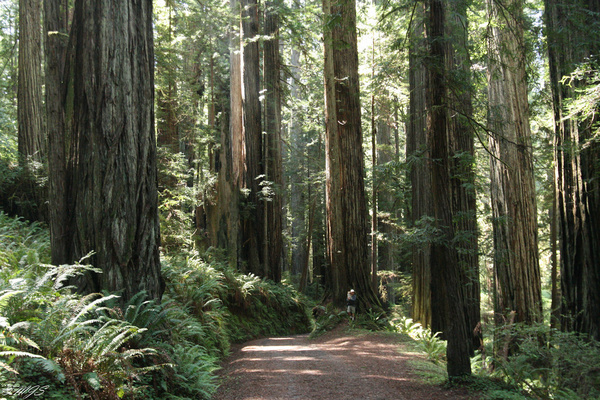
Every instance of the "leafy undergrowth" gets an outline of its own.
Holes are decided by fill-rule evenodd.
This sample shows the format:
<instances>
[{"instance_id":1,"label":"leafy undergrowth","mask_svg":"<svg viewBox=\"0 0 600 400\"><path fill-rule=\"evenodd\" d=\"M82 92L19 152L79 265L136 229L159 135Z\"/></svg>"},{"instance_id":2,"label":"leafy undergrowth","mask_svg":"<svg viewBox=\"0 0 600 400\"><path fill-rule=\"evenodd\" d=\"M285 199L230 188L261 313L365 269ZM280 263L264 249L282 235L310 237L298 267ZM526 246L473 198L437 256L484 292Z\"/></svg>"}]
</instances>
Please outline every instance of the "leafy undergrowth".
<instances>
[{"instance_id":1,"label":"leafy undergrowth","mask_svg":"<svg viewBox=\"0 0 600 400\"><path fill-rule=\"evenodd\" d=\"M258 336L309 331L311 323L303 300L293 288L237 273L215 260L208 263L197 257L173 257L163 260L163 273L168 286L160 304L147 299L141 292L121 308L117 294L106 293L83 296L75 293L68 284L69 278L94 269L83 262L57 267L48 264L49 242L47 230L39 225L31 225L0 213L0 398L91 399L208 399L218 386L215 373L220 359L228 352L230 342L246 340Z\"/></svg>"}]
</instances>

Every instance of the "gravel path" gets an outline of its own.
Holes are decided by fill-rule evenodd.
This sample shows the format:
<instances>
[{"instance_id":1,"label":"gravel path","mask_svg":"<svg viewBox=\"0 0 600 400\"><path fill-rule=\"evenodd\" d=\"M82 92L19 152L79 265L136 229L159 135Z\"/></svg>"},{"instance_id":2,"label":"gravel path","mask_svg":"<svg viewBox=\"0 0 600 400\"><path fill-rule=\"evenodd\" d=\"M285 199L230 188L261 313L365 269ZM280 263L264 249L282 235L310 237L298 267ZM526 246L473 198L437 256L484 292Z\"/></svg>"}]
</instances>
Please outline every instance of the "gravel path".
<instances>
[{"instance_id":1,"label":"gravel path","mask_svg":"<svg viewBox=\"0 0 600 400\"><path fill-rule=\"evenodd\" d=\"M426 400L449 399L474 400L479 398L462 390L448 390L423 382L412 370L408 360L419 356L412 353L403 353L397 338L382 333L359 335L353 335L337 330L315 340L310 340L307 335L261 339L246 343L234 349L233 353L224 363L220 373L224 383L212 399L219 400L278 400L311 399L317 400L332 399L389 400Z\"/></svg>"}]
</instances>

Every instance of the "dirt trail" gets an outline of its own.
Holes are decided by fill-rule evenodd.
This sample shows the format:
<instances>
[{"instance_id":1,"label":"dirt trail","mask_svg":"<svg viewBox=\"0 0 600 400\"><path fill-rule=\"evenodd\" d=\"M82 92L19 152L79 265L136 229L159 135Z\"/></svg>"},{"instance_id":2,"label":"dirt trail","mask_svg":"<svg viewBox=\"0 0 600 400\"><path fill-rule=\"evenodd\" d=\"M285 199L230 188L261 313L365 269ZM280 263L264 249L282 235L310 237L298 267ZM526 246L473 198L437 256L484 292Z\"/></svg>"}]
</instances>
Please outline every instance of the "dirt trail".
<instances>
[{"instance_id":1,"label":"dirt trail","mask_svg":"<svg viewBox=\"0 0 600 400\"><path fill-rule=\"evenodd\" d=\"M415 374L407 360L420 356L401 352L401 346L395 337L383 334L350 335L338 329L316 340L309 340L307 335L261 339L249 342L235 349L230 357L226 359L221 373L224 383L213 398L217 400L289 400L296 399L411 400L428 400L447 399L474 400L478 397L463 390L448 390L422 382L421 378Z\"/></svg>"}]
</instances>

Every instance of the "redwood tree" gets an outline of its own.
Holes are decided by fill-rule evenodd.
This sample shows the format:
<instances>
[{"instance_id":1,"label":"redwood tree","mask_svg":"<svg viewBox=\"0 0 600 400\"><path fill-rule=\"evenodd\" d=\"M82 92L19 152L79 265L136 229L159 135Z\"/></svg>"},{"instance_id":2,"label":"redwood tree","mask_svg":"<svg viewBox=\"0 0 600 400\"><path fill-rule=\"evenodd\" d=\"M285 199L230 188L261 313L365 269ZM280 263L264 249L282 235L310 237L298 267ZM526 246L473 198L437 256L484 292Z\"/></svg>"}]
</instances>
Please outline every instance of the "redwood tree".
<instances>
[{"instance_id":1,"label":"redwood tree","mask_svg":"<svg viewBox=\"0 0 600 400\"><path fill-rule=\"evenodd\" d=\"M20 157L24 160L29 156L35 160L40 161L45 150L45 138L42 121L42 90L41 57L42 53L41 46L41 0L19 0L19 41L18 64L18 89L17 93L18 115L18 148Z\"/></svg>"},{"instance_id":2,"label":"redwood tree","mask_svg":"<svg viewBox=\"0 0 600 400\"><path fill-rule=\"evenodd\" d=\"M488 7L492 23L488 37L488 96L489 100L488 125L490 131L491 169L491 195L493 215L494 242L495 314L497 324L503 323L511 312L517 313L514 321L532 323L542 320L541 289L538 250L537 215L528 102L523 39L523 0L489 0Z\"/></svg>"},{"instance_id":3,"label":"redwood tree","mask_svg":"<svg viewBox=\"0 0 600 400\"><path fill-rule=\"evenodd\" d=\"M351 287L355 289L366 306L377 305L379 301L370 283L369 269L368 236L369 230L364 181L364 161L362 149L361 111L359 94L358 61L355 2L351 0L323 0L324 21L324 44L326 124L326 173L327 253L332 275L334 303L345 304L346 293Z\"/></svg>"},{"instance_id":4,"label":"redwood tree","mask_svg":"<svg viewBox=\"0 0 600 400\"><path fill-rule=\"evenodd\" d=\"M258 4L256 0L242 0L241 4L242 52L242 75L241 79L242 89L242 156L243 164L241 178L242 208L241 212L242 238L241 249L243 262L247 265L247 271L262 276L267 276L264 260L263 246L265 238L264 225L264 206L261 196L261 185L264 175L261 112L260 96L259 42L257 38L259 31L259 23Z\"/></svg>"},{"instance_id":5,"label":"redwood tree","mask_svg":"<svg viewBox=\"0 0 600 400\"><path fill-rule=\"evenodd\" d=\"M64 0L45 0L44 5L44 18L46 37L45 53L46 57L45 91L48 144L49 192L49 220L51 247L51 259L53 264L58 265L69 262L68 252L69 242L67 238L68 227L66 222L68 213L67 206L67 153L66 146L64 101L65 89L62 83L65 61L65 53L68 40L65 4Z\"/></svg>"},{"instance_id":6,"label":"redwood tree","mask_svg":"<svg viewBox=\"0 0 600 400\"><path fill-rule=\"evenodd\" d=\"M444 0L429 0L429 13L427 35L429 39L429 52L427 96L427 130L431 155L431 178L433 214L439 237L433 241L431 256L431 306L433 311L432 326L434 330L443 329L443 336L448 341L447 350L447 369L449 378L470 375L471 371L469 355L470 351L470 336L468 330L464 294L462 287L461 270L457 250L454 244L456 231L454 224L455 213L452 203L451 166L448 121L448 95L446 62L447 48L444 42L446 18L446 5Z\"/></svg>"},{"instance_id":7,"label":"redwood tree","mask_svg":"<svg viewBox=\"0 0 600 400\"><path fill-rule=\"evenodd\" d=\"M277 282L281 281L281 266L283 242L282 227L282 197L283 179L281 145L281 87L280 83L281 67L279 44L279 15L278 11L279 3L270 1L266 3L265 18L265 34L268 38L264 44L264 85L266 90L265 97L265 130L266 134L265 145L265 177L270 188L265 207L265 221L264 262L266 266L267 276Z\"/></svg>"},{"instance_id":8,"label":"redwood tree","mask_svg":"<svg viewBox=\"0 0 600 400\"><path fill-rule=\"evenodd\" d=\"M67 83L71 93L67 106L71 157L67 174L67 185L69 219L51 222L66 224L67 230L61 239L67 243L66 262L73 262L94 251L90 263L102 270L101 274L88 275L78 283L79 289L86 292L122 291L124 302L143 289L153 298L160 299L164 286L160 272L159 246L160 240L159 231L156 163L156 139L154 133L154 60L151 2L99 0L93 2L77 1L75 5L68 62ZM58 142L57 149L66 144Z\"/></svg>"},{"instance_id":9,"label":"redwood tree","mask_svg":"<svg viewBox=\"0 0 600 400\"><path fill-rule=\"evenodd\" d=\"M426 85L425 52L426 47L425 36L424 5L415 5L416 9L411 26L409 54L409 86L410 90L409 109L409 118L407 126L407 135L406 150L409 163L409 177L412 189L410 221L414 228L422 228L429 217L433 214L431 200L431 182L430 165L427 161L430 157L430 153L427 147L425 86ZM430 327L432 318L430 285L431 281L431 243L426 241L421 243L413 243L412 252L413 279L412 308L413 319L426 327Z\"/></svg>"},{"instance_id":10,"label":"redwood tree","mask_svg":"<svg viewBox=\"0 0 600 400\"><path fill-rule=\"evenodd\" d=\"M600 11L599 0L573 1L546 0L546 22L548 30L548 43L550 74L554 110L555 130L555 170L560 239L560 255L562 306L562 328L588 334L600 341L600 229L600 146L597 140L597 125L594 125L598 111L598 98L585 101L586 105L592 104L590 113L566 109L568 102L576 97L576 90L597 82L588 82L591 74L581 73L567 83L561 80L579 69L600 69L597 57L600 50L597 22Z\"/></svg>"}]
</instances>

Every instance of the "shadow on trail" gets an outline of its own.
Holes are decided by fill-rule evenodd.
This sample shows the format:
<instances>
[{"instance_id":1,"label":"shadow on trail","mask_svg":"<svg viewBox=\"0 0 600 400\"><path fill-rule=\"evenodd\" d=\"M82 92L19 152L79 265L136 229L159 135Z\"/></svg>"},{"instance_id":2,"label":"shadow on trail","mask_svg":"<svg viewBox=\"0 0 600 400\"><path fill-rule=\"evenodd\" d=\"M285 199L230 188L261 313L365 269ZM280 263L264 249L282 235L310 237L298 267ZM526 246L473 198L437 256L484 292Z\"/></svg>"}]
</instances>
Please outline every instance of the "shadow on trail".
<instances>
[{"instance_id":1,"label":"shadow on trail","mask_svg":"<svg viewBox=\"0 0 600 400\"><path fill-rule=\"evenodd\" d=\"M375 400L406 399L414 400L449 399L475 399L458 393L443 390L438 387L422 383L412 372L407 360L413 355L398 352L399 345L393 340L383 335L352 336L344 335L323 341L310 341L306 335L299 336L261 339L246 343L227 360L221 373L224 383L214 398L222 400L236 399L255 400L304 399L371 399Z\"/></svg>"}]
</instances>

